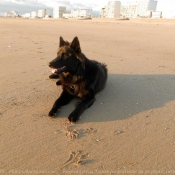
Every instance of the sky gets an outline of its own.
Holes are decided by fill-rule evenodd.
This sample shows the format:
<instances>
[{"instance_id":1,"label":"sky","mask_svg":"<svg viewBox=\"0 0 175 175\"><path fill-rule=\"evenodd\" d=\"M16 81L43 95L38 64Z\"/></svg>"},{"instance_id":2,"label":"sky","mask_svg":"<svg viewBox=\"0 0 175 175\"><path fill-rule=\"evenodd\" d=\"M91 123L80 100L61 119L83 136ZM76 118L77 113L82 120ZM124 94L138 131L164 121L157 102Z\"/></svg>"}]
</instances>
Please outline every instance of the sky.
<instances>
[{"instance_id":1,"label":"sky","mask_svg":"<svg viewBox=\"0 0 175 175\"><path fill-rule=\"evenodd\" d=\"M10 12L8 11L15 10L17 13L21 15L25 13L28 13L32 11L36 11L42 9L48 8L52 8L57 5L60 6L66 6L66 10L69 11L73 9L81 9L88 8L92 9L93 14L98 16L101 9L102 8L106 5L107 5L108 0L0 0L0 15L4 15L5 12ZM158 2L157 9L158 11L162 11L167 14L165 15L170 15L173 13L175 17L175 0L157 0ZM127 2L131 3L140 0L119 0L122 4L126 4Z\"/></svg>"}]
</instances>

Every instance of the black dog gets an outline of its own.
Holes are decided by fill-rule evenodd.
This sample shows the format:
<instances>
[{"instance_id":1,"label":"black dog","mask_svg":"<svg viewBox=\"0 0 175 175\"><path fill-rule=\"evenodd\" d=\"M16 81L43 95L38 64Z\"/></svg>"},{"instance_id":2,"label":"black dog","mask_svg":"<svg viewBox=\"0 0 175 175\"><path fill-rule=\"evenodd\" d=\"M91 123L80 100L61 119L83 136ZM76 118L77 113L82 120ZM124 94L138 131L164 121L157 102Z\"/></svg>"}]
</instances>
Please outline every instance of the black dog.
<instances>
[{"instance_id":1,"label":"black dog","mask_svg":"<svg viewBox=\"0 0 175 175\"><path fill-rule=\"evenodd\" d=\"M78 38L79 37L75 37L71 43L64 41L62 37L60 37L60 44L59 49L57 53L57 57L48 64L52 69L52 74L49 78L59 78L57 85L62 85L63 91L60 96L55 102L52 108L49 113L50 118L54 116L62 106L68 104L73 98L77 97L81 97L81 102L78 103L74 111L70 114L68 118L70 122L74 122L78 121L80 116L84 111L86 109L92 105L95 100L95 94L103 89L105 86L107 78L107 70L106 65L93 60L89 60L81 51L80 44Z\"/></svg>"}]
</instances>

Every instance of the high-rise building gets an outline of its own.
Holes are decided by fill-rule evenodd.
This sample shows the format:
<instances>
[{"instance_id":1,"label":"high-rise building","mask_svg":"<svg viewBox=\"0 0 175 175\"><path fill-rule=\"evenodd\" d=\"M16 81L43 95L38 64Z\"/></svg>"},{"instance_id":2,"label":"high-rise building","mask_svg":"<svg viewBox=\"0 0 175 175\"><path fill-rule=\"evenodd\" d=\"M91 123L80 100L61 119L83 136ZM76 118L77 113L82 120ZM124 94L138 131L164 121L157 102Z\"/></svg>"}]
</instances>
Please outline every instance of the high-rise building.
<instances>
[{"instance_id":1,"label":"high-rise building","mask_svg":"<svg viewBox=\"0 0 175 175\"><path fill-rule=\"evenodd\" d=\"M40 18L44 18L46 14L46 9L42 10L38 10L38 17Z\"/></svg>"},{"instance_id":2,"label":"high-rise building","mask_svg":"<svg viewBox=\"0 0 175 175\"><path fill-rule=\"evenodd\" d=\"M138 8L137 4L128 4L121 7L121 13L122 17L126 18L126 17L130 18L134 18L137 17L137 6Z\"/></svg>"},{"instance_id":3,"label":"high-rise building","mask_svg":"<svg viewBox=\"0 0 175 175\"><path fill-rule=\"evenodd\" d=\"M106 18L106 8L102 8L101 10L100 17L102 18Z\"/></svg>"},{"instance_id":4,"label":"high-rise building","mask_svg":"<svg viewBox=\"0 0 175 175\"><path fill-rule=\"evenodd\" d=\"M141 17L147 17L148 12L151 11L156 11L157 3L157 1L151 0L139 0L138 5L137 14Z\"/></svg>"},{"instance_id":5,"label":"high-rise building","mask_svg":"<svg viewBox=\"0 0 175 175\"><path fill-rule=\"evenodd\" d=\"M45 17L52 17L53 15L52 9L47 8L46 10L46 14Z\"/></svg>"},{"instance_id":6,"label":"high-rise building","mask_svg":"<svg viewBox=\"0 0 175 175\"><path fill-rule=\"evenodd\" d=\"M53 8L53 18L63 18L63 13L66 12L66 7L62 6L57 6Z\"/></svg>"},{"instance_id":7,"label":"high-rise building","mask_svg":"<svg viewBox=\"0 0 175 175\"><path fill-rule=\"evenodd\" d=\"M106 7L105 5L105 8L102 8L100 16L103 18L116 18L120 16L120 14L121 2L119 1L109 1Z\"/></svg>"}]
</instances>

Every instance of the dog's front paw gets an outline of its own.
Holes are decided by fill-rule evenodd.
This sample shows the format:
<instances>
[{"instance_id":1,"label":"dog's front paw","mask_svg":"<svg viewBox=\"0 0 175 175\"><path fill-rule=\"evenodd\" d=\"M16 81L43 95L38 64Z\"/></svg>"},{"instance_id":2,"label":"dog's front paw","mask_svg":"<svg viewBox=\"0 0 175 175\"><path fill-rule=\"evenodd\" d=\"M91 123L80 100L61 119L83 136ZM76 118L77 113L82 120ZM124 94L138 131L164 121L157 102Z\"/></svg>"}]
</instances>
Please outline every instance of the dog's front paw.
<instances>
[{"instance_id":1,"label":"dog's front paw","mask_svg":"<svg viewBox=\"0 0 175 175\"><path fill-rule=\"evenodd\" d=\"M48 77L51 79L55 79L59 78L59 75L53 74L52 74Z\"/></svg>"},{"instance_id":2,"label":"dog's front paw","mask_svg":"<svg viewBox=\"0 0 175 175\"><path fill-rule=\"evenodd\" d=\"M54 118L58 111L57 110L53 110L53 109L49 112L48 116Z\"/></svg>"},{"instance_id":3,"label":"dog's front paw","mask_svg":"<svg viewBox=\"0 0 175 175\"><path fill-rule=\"evenodd\" d=\"M59 79L56 83L57 86L61 85L61 81Z\"/></svg>"},{"instance_id":4,"label":"dog's front paw","mask_svg":"<svg viewBox=\"0 0 175 175\"><path fill-rule=\"evenodd\" d=\"M78 121L80 117L78 111L75 110L69 115L68 120L71 122L77 122Z\"/></svg>"}]
</instances>

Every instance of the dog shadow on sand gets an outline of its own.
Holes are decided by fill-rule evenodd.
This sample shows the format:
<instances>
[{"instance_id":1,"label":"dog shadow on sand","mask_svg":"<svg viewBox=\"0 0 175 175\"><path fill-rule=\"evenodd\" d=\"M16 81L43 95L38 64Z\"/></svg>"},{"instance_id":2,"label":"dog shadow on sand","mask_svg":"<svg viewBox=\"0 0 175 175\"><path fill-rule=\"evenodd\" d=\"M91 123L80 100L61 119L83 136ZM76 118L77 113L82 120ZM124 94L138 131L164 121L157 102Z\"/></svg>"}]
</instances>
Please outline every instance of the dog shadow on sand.
<instances>
[{"instance_id":1,"label":"dog shadow on sand","mask_svg":"<svg viewBox=\"0 0 175 175\"><path fill-rule=\"evenodd\" d=\"M85 110L80 119L77 123L92 122L101 122L110 121L123 120L141 112L157 108L164 106L169 102L175 100L175 93L174 89L175 85L175 75L131 75L113 74L109 74L106 86L104 90L100 92L96 95L96 100L92 106L86 110ZM68 116L73 110L75 105L78 100L76 99L69 104L61 108L60 112L56 118L63 118Z\"/></svg>"}]
</instances>

